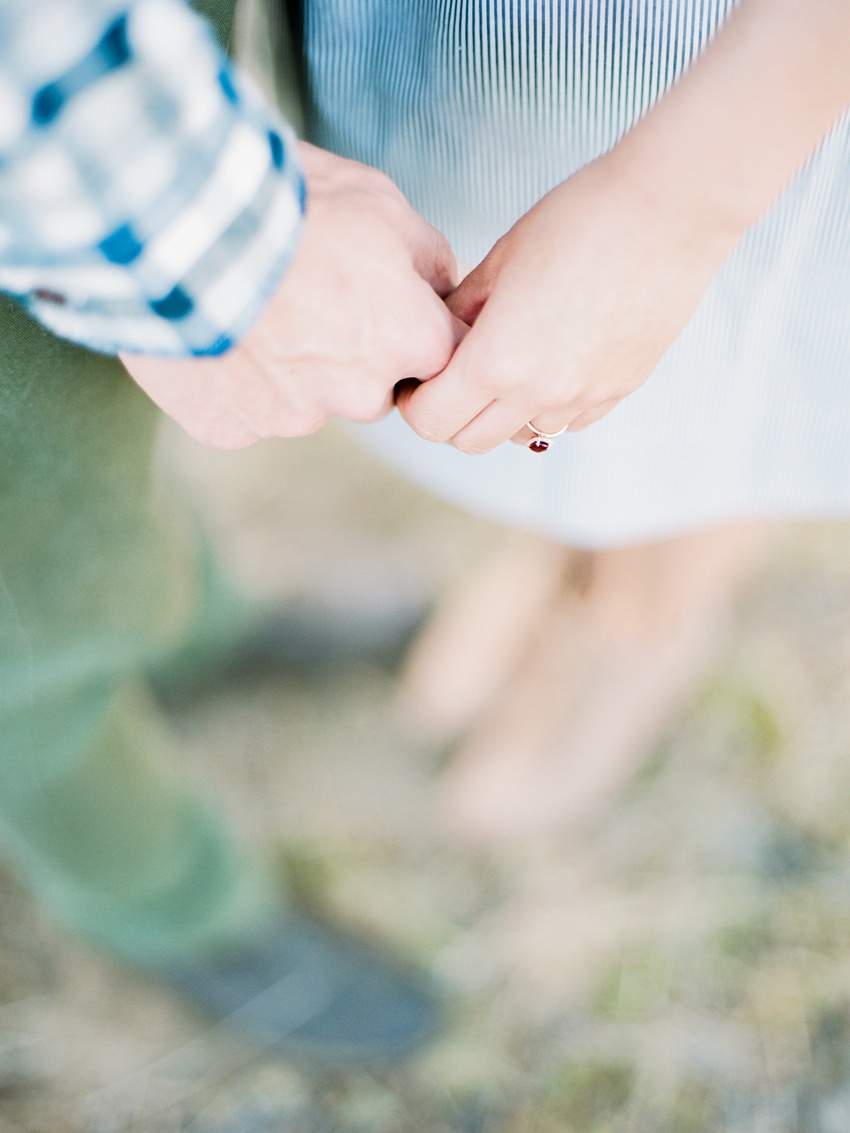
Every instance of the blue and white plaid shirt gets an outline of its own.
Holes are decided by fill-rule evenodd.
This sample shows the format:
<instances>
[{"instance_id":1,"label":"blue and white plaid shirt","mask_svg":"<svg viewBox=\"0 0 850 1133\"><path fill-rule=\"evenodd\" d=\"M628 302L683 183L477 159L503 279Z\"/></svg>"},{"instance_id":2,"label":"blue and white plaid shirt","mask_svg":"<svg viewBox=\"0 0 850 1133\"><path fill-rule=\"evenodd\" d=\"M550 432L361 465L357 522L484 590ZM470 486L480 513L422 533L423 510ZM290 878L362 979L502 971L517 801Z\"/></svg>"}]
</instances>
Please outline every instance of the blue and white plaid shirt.
<instances>
[{"instance_id":1,"label":"blue and white plaid shirt","mask_svg":"<svg viewBox=\"0 0 850 1133\"><path fill-rule=\"evenodd\" d=\"M256 319L287 268L297 240L304 203L303 183L290 131L223 55L205 22L178 0L0 0L0 288L19 299L42 324L61 336L103 352L131 351L167 355L217 354L227 349Z\"/></svg>"}]
</instances>

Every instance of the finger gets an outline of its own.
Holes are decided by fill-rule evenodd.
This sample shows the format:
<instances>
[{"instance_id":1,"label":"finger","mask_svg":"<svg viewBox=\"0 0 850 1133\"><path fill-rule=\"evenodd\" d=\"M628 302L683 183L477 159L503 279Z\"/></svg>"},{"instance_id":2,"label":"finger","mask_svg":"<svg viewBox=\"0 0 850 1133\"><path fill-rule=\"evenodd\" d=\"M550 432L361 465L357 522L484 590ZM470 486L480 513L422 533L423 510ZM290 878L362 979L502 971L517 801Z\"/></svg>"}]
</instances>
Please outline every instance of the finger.
<instances>
[{"instance_id":1,"label":"finger","mask_svg":"<svg viewBox=\"0 0 850 1133\"><path fill-rule=\"evenodd\" d=\"M457 286L461 276L456 258L446 237L438 230L417 216L417 230L407 244L411 249L414 269L425 280L442 300Z\"/></svg>"},{"instance_id":2,"label":"finger","mask_svg":"<svg viewBox=\"0 0 850 1133\"><path fill-rule=\"evenodd\" d=\"M384 395L382 399L378 400L374 391L369 391L362 397L351 396L347 399L334 406L333 416L359 424L373 424L385 418L394 408L393 390L389 389Z\"/></svg>"},{"instance_id":3,"label":"finger","mask_svg":"<svg viewBox=\"0 0 850 1133\"><path fill-rule=\"evenodd\" d=\"M200 421L193 418L175 419L191 438L208 447L225 451L233 451L248 447L265 438L236 417L220 417L207 421Z\"/></svg>"},{"instance_id":4,"label":"finger","mask_svg":"<svg viewBox=\"0 0 850 1133\"><path fill-rule=\"evenodd\" d=\"M458 347L469 332L470 328L450 313L444 304L433 292L429 292L429 302L433 303L430 320L424 319L418 321L415 332L411 336L403 381L409 379L416 379L419 383L428 381L443 372L453 357Z\"/></svg>"},{"instance_id":5,"label":"finger","mask_svg":"<svg viewBox=\"0 0 850 1133\"><path fill-rule=\"evenodd\" d=\"M458 280L458 285L470 274L473 269L472 266L462 259L460 258L456 258L459 279Z\"/></svg>"},{"instance_id":6,"label":"finger","mask_svg":"<svg viewBox=\"0 0 850 1133\"><path fill-rule=\"evenodd\" d=\"M411 395L422 383L419 379L411 377L399 381L394 385L393 396L394 404L401 409L405 407Z\"/></svg>"},{"instance_id":7,"label":"finger","mask_svg":"<svg viewBox=\"0 0 850 1133\"><path fill-rule=\"evenodd\" d=\"M461 359L463 352L461 347L442 372L412 390L406 389L399 404L401 414L414 431L427 440L437 443L448 442L489 404L493 395L484 389L465 380Z\"/></svg>"},{"instance_id":8,"label":"finger","mask_svg":"<svg viewBox=\"0 0 850 1133\"><path fill-rule=\"evenodd\" d=\"M518 435L518 423L525 415L523 410L514 403L510 403L503 400L494 400L452 437L450 442L452 446L470 455L482 455L493 450L505 441Z\"/></svg>"},{"instance_id":9,"label":"finger","mask_svg":"<svg viewBox=\"0 0 850 1133\"><path fill-rule=\"evenodd\" d=\"M581 413L570 422L569 431L574 432L580 431L604 417L620 404L623 399L622 397L616 397L600 403L596 406Z\"/></svg>"},{"instance_id":10,"label":"finger","mask_svg":"<svg viewBox=\"0 0 850 1133\"><path fill-rule=\"evenodd\" d=\"M589 409L581 411L570 418L568 410L550 411L545 414L537 414L530 420L540 433L558 434L564 431L573 432L580 431L604 417L622 401L623 397L615 397L601 402ZM519 445L526 445L532 441L536 434L526 425L511 437L511 441Z\"/></svg>"},{"instance_id":11,"label":"finger","mask_svg":"<svg viewBox=\"0 0 850 1133\"><path fill-rule=\"evenodd\" d=\"M466 275L452 292L446 296L446 304L454 315L470 326L474 324L490 295L498 273L496 258L491 253L484 261Z\"/></svg>"},{"instance_id":12,"label":"finger","mask_svg":"<svg viewBox=\"0 0 850 1133\"><path fill-rule=\"evenodd\" d=\"M368 424L373 424L383 419L391 413L395 407L394 391L390 390L387 394L381 406L361 423Z\"/></svg>"},{"instance_id":13,"label":"finger","mask_svg":"<svg viewBox=\"0 0 850 1133\"><path fill-rule=\"evenodd\" d=\"M449 353L445 357L445 350L429 359L420 357L412 367L416 371L396 382L391 394L391 400L404 418L411 396L424 382L432 379L445 368L459 345L468 333L470 328L449 313L449 324L451 335L449 346ZM448 313L444 304L440 303L443 319Z\"/></svg>"},{"instance_id":14,"label":"finger","mask_svg":"<svg viewBox=\"0 0 850 1133\"><path fill-rule=\"evenodd\" d=\"M559 435L569 428L572 420L576 415L576 410L565 406L558 409L536 414L520 429L510 438L512 442L522 445L526 445L533 440L538 433L544 433L554 436ZM529 426L534 425L534 430Z\"/></svg>"}]
</instances>

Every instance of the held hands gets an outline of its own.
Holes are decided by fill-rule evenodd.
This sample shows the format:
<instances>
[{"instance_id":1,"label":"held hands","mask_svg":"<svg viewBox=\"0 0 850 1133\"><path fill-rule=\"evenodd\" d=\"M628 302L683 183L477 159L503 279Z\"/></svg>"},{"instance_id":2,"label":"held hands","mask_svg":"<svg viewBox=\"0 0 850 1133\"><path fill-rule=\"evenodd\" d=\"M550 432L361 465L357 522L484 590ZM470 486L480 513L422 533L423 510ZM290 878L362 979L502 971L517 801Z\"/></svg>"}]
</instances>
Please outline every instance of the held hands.
<instances>
[{"instance_id":1,"label":"held hands","mask_svg":"<svg viewBox=\"0 0 850 1133\"><path fill-rule=\"evenodd\" d=\"M221 357L188 361L122 354L126 368L149 396L193 437L214 447L233 449L270 436L292 437L315 433L331 415L362 422L377 420L392 409L394 384L411 376L424 381L443 370L466 329L441 301L457 282L456 262L444 237L420 218L391 181L376 170L301 143L300 155L310 190L301 243L292 266L258 323L238 345Z\"/></svg>"},{"instance_id":2,"label":"held hands","mask_svg":"<svg viewBox=\"0 0 850 1133\"><path fill-rule=\"evenodd\" d=\"M824 0L748 0L739 4L697 60L608 153L553 190L521 219L447 301L452 312L473 327L448 365L435 379L401 396L401 410L414 429L429 440L447 441L469 453L485 452L506 439L531 440L526 421L546 433L582 428L601 417L645 381L695 311L712 278L745 230L765 214L850 103L850 4Z\"/></svg>"},{"instance_id":3,"label":"held hands","mask_svg":"<svg viewBox=\"0 0 850 1133\"><path fill-rule=\"evenodd\" d=\"M697 223L627 179L612 154L591 164L552 191L519 220L446 300L451 312L472 327L446 368L430 381L399 394L399 409L416 432L430 441L447 442L468 453L485 453L510 437L523 444L533 438L525 423L531 421L543 433L581 429L603 416L645 381L696 309L713 276L735 242L728 231Z\"/></svg>"},{"instance_id":4,"label":"held hands","mask_svg":"<svg viewBox=\"0 0 850 1133\"><path fill-rule=\"evenodd\" d=\"M181 360L122 355L125 366L150 397L196 439L218 448L238 448L270 436L293 437L317 432L331 415L367 423L390 412L398 382L397 406L409 424L426 440L449 443L468 453L485 453L509 438L524 443L533 438L526 421L545 433L581 429L602 416L644 382L690 317L734 241L722 226L704 225L636 183L617 162L616 149L558 186L522 217L456 289L457 265L445 238L414 212L394 184L378 171L301 143L301 157L310 190L303 236L292 267L257 324L241 343L220 358Z\"/></svg>"},{"instance_id":5,"label":"held hands","mask_svg":"<svg viewBox=\"0 0 850 1133\"><path fill-rule=\"evenodd\" d=\"M545 433L586 427L644 382L694 312L716 272L744 230L767 211L849 102L850 5L821 0L749 0L739 5L694 65L610 151L554 189L519 220L454 292L456 262L444 238L417 216L386 176L304 144L301 153L311 192L302 243L286 280L247 339L221 358L183 362L134 356L123 359L131 373L159 404L197 438L220 447L239 447L267 435L296 436L316 431L331 414L369 422L390 411L395 384L413 376L422 382L397 396L402 414L420 435L476 454L488 451L506 439L530 440L526 421Z\"/></svg>"}]
</instances>

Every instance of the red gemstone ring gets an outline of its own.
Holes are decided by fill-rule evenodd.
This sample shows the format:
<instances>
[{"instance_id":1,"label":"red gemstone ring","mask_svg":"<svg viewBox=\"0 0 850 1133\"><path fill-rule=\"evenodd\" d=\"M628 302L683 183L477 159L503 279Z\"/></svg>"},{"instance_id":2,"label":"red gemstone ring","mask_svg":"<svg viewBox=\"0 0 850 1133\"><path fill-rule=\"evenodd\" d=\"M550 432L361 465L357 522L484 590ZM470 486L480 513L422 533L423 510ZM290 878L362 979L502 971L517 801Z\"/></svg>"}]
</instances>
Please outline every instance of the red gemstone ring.
<instances>
[{"instance_id":1,"label":"red gemstone ring","mask_svg":"<svg viewBox=\"0 0 850 1133\"><path fill-rule=\"evenodd\" d=\"M527 446L532 452L539 453L545 452L549 449L551 440L555 439L567 431L568 425L563 426L561 429L555 432L545 432L540 430L529 421L526 426L535 436L528 442Z\"/></svg>"}]
</instances>

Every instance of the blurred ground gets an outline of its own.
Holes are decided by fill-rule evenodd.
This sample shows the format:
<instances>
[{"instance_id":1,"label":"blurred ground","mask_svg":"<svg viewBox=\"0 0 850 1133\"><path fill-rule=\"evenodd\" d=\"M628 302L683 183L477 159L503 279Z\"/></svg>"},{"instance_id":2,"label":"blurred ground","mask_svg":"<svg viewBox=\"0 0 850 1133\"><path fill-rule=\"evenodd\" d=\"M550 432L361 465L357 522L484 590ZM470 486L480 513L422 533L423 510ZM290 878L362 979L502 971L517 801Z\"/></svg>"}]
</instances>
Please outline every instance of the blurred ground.
<instances>
[{"instance_id":1,"label":"blurred ground","mask_svg":"<svg viewBox=\"0 0 850 1133\"><path fill-rule=\"evenodd\" d=\"M716 674L646 771L598 826L573 844L551 842L501 855L472 855L447 842L434 819L433 788L446 754L415 735L396 710L391 674L357 663L331 674L260 680L181 711L174 720L193 766L227 803L244 830L289 869L299 890L331 913L398 942L411 957L435 969L449 996L449 1023L444 1039L410 1067L387 1074L320 1079L251 1052L177 1008L153 987L60 937L9 877L0 884L0 1133L557 1133L845 1133L850 1127L850 600L850 527L822 523L791 528L743 603L733 643ZM340 429L225 456L172 440L165 455L240 579L258 594L375 608L429 598L492 543L498 532L411 489L363 455Z\"/></svg>"}]
</instances>

